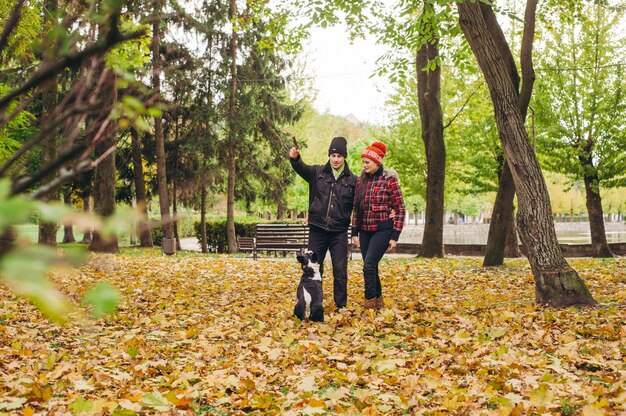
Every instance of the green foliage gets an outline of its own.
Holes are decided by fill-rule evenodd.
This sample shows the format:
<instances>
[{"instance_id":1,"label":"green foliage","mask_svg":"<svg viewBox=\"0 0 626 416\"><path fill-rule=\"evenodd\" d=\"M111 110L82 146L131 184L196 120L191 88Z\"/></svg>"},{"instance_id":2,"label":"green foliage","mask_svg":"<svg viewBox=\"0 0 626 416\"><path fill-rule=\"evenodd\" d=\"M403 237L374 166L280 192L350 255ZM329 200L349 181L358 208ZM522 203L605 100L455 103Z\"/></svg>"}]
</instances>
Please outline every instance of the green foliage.
<instances>
[{"instance_id":1,"label":"green foliage","mask_svg":"<svg viewBox=\"0 0 626 416\"><path fill-rule=\"evenodd\" d=\"M118 44L107 54L105 59L107 64L114 69L117 73L122 74L132 71L140 70L146 67L150 61L150 45L151 41L150 32L150 25L145 23L138 25L133 22L130 18L125 18L120 25L120 29L125 32L130 32L143 29L145 31L145 35L135 39Z\"/></svg>"},{"instance_id":2,"label":"green foliage","mask_svg":"<svg viewBox=\"0 0 626 416\"><path fill-rule=\"evenodd\" d=\"M113 313L117 310L117 306L120 300L120 295L118 291L105 282L100 282L90 289L83 297L83 303L92 306L92 314L97 318L107 314Z\"/></svg>"},{"instance_id":3,"label":"green foliage","mask_svg":"<svg viewBox=\"0 0 626 416\"><path fill-rule=\"evenodd\" d=\"M13 34L8 40L7 48L0 51L0 60L3 64L3 69L6 67L14 67L29 63L36 59L35 55L36 50L32 47L38 33L41 31L41 9L44 3L38 2L25 2L21 10L21 18ZM5 23L12 11L16 2L7 0L0 0L0 27L3 28Z\"/></svg>"},{"instance_id":4,"label":"green foliage","mask_svg":"<svg viewBox=\"0 0 626 416\"><path fill-rule=\"evenodd\" d=\"M48 269L57 259L56 249L45 246L28 246L15 249L0 259L0 273L4 281L18 294L30 300L48 317L58 322L65 322L71 309L65 297L55 289L51 282L47 280L45 274Z\"/></svg>"},{"instance_id":5,"label":"green foliage","mask_svg":"<svg viewBox=\"0 0 626 416\"><path fill-rule=\"evenodd\" d=\"M228 246L226 227L226 220L206 221L206 227L207 243L210 252L224 253L227 252ZM256 222L241 222L235 221L235 233L237 237L254 237L255 233ZM201 240L201 225L199 221L195 223L196 236L200 242Z\"/></svg>"},{"instance_id":6,"label":"green foliage","mask_svg":"<svg viewBox=\"0 0 626 416\"><path fill-rule=\"evenodd\" d=\"M603 187L618 187L626 185L626 123L626 101L623 58L626 52L626 42L621 33L624 22L623 13L603 5L584 2L573 2L557 5L547 10L544 16L548 23L537 45L539 74L535 88L536 92L532 105L535 109L537 124L537 146L540 161L546 169L567 175L573 183L587 176L598 176L599 183L592 184L597 190ZM585 159L594 161L592 166L581 162Z\"/></svg>"}]
</instances>

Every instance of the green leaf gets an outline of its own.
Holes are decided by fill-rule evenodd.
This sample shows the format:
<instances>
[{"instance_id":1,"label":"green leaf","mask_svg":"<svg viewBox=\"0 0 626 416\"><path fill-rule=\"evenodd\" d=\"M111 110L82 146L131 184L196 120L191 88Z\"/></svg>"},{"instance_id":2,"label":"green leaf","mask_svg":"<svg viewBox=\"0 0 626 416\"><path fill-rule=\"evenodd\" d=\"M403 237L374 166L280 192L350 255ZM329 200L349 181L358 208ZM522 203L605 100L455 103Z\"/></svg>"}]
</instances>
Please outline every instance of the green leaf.
<instances>
[{"instance_id":1,"label":"green leaf","mask_svg":"<svg viewBox=\"0 0 626 416\"><path fill-rule=\"evenodd\" d=\"M149 393L142 396L142 402L146 405L156 410L161 411L169 411L169 403L167 400L160 392L156 391L157 392Z\"/></svg>"},{"instance_id":2,"label":"green leaf","mask_svg":"<svg viewBox=\"0 0 626 416\"><path fill-rule=\"evenodd\" d=\"M23 398L6 397L2 399L5 400L9 400L7 401L0 402L0 410L16 410L21 408L23 404L27 402L27 399Z\"/></svg>"},{"instance_id":3,"label":"green leaf","mask_svg":"<svg viewBox=\"0 0 626 416\"><path fill-rule=\"evenodd\" d=\"M30 201L21 196L15 196L1 202L1 196L0 199L0 230L4 230L8 226L21 223L27 220L34 208L33 202ZM0 193L3 192L1 189Z\"/></svg>"},{"instance_id":4,"label":"green leaf","mask_svg":"<svg viewBox=\"0 0 626 416\"><path fill-rule=\"evenodd\" d=\"M55 249L45 246L31 246L14 250L0 260L0 274L16 293L32 301L46 316L58 322L66 321L71 308L62 294L56 290L52 283L46 279L45 273L49 266L57 261L57 254Z\"/></svg>"},{"instance_id":5,"label":"green leaf","mask_svg":"<svg viewBox=\"0 0 626 416\"><path fill-rule=\"evenodd\" d=\"M40 219L47 222L57 222L64 216L74 211L71 208L65 204L59 203L45 203L41 202L37 204L37 208L40 214Z\"/></svg>"},{"instance_id":6,"label":"green leaf","mask_svg":"<svg viewBox=\"0 0 626 416\"><path fill-rule=\"evenodd\" d=\"M97 318L107 314L114 313L117 309L118 304L120 299L120 295L118 291L106 282L100 282L88 291L83 298L83 304L92 305L92 314Z\"/></svg>"},{"instance_id":7,"label":"green leaf","mask_svg":"<svg viewBox=\"0 0 626 416\"><path fill-rule=\"evenodd\" d=\"M93 402L89 400L85 400L80 394L73 403L69 406L73 414L87 413L91 413L93 406Z\"/></svg>"}]
</instances>

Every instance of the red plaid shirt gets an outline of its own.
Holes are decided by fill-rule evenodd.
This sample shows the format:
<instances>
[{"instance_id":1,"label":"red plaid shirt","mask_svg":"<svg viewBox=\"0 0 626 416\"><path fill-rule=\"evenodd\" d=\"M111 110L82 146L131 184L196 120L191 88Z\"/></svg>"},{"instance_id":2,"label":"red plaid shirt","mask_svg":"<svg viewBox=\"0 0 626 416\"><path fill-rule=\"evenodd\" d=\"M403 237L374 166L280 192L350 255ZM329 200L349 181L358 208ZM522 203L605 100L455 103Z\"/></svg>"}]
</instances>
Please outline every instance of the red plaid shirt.
<instances>
[{"instance_id":1,"label":"red plaid shirt","mask_svg":"<svg viewBox=\"0 0 626 416\"><path fill-rule=\"evenodd\" d=\"M358 235L358 231L378 231L378 224L389 220L389 214L393 208L396 212L396 216L393 222L393 227L392 240L397 241L403 228L406 211L396 172L384 168L382 172L376 172L373 177L367 184L364 200L362 203L362 217L359 219L355 213L352 220L352 235ZM359 176L356 185L357 189L361 186L363 177ZM359 195L359 191L355 191L355 195Z\"/></svg>"}]
</instances>

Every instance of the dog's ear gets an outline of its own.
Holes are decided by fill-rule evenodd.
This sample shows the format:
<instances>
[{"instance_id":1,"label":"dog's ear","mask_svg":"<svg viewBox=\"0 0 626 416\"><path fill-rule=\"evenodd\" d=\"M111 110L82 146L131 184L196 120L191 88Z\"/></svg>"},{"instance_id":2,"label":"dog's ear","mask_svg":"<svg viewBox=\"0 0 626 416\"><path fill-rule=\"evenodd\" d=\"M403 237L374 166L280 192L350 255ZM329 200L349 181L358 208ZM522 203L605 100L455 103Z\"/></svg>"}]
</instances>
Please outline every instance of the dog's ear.
<instances>
[{"instance_id":1,"label":"dog's ear","mask_svg":"<svg viewBox=\"0 0 626 416\"><path fill-rule=\"evenodd\" d=\"M316 253L314 252L313 251L310 257L311 261L315 263L319 262L318 261L318 257Z\"/></svg>"},{"instance_id":2,"label":"dog's ear","mask_svg":"<svg viewBox=\"0 0 626 416\"><path fill-rule=\"evenodd\" d=\"M297 256L296 257L298 262L304 265L305 264L306 260L305 256L301 255L302 254L297 254Z\"/></svg>"}]
</instances>

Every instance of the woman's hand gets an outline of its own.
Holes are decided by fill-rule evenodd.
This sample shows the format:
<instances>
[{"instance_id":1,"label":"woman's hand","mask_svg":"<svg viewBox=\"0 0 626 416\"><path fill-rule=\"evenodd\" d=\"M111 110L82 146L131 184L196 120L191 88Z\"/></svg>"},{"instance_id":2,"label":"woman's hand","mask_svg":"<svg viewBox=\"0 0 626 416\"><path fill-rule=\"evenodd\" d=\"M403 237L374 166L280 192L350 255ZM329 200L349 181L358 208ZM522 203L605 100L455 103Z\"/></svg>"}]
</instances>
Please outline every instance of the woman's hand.
<instances>
[{"instance_id":1,"label":"woman's hand","mask_svg":"<svg viewBox=\"0 0 626 416\"><path fill-rule=\"evenodd\" d=\"M390 252L394 250L396 250L395 249L397 245L397 241L393 240L390 240L389 242L389 246L386 252Z\"/></svg>"},{"instance_id":2,"label":"woman's hand","mask_svg":"<svg viewBox=\"0 0 626 416\"><path fill-rule=\"evenodd\" d=\"M358 236L353 236L352 239L353 244L355 248L360 249L360 244Z\"/></svg>"},{"instance_id":3,"label":"woman's hand","mask_svg":"<svg viewBox=\"0 0 626 416\"><path fill-rule=\"evenodd\" d=\"M393 219L392 220L396 218L396 213L395 209L390 210L389 219Z\"/></svg>"}]
</instances>

